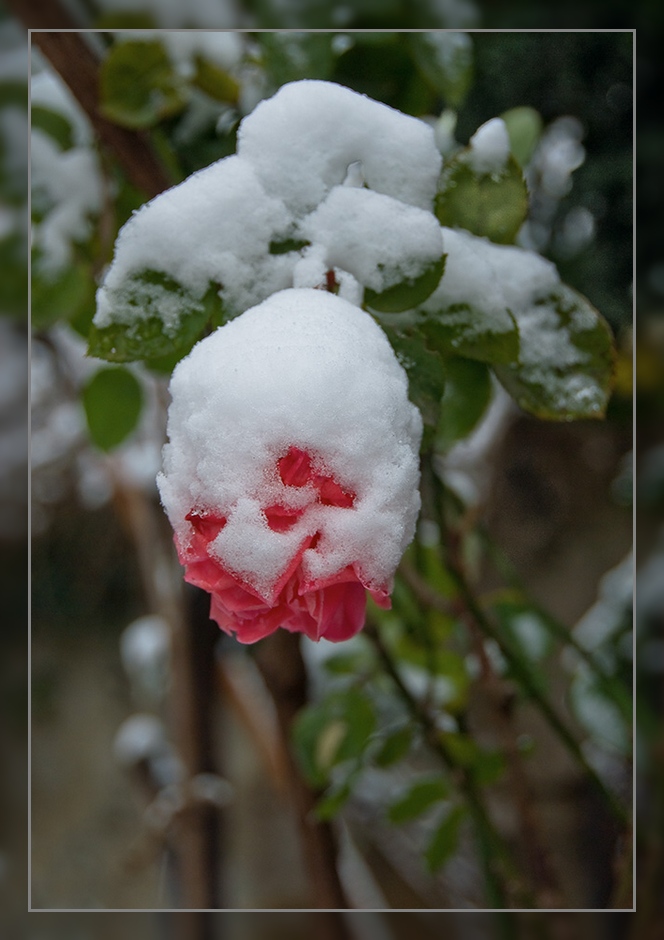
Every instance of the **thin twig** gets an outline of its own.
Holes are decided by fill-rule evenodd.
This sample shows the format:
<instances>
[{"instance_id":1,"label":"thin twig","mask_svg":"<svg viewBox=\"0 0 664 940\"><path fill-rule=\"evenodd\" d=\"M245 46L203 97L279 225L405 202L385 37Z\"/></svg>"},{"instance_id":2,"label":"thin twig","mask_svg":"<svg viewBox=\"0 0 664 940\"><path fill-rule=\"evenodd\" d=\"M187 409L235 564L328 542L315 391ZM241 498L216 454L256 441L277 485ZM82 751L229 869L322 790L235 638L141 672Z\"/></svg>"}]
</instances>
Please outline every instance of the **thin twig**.
<instances>
[{"instance_id":1,"label":"thin twig","mask_svg":"<svg viewBox=\"0 0 664 940\"><path fill-rule=\"evenodd\" d=\"M489 902L493 908L502 909L509 907L509 893L499 869L501 861L507 862L507 851L492 824L474 780L466 768L460 766L443 741L433 719L427 710L410 691L405 684L393 659L379 632L369 622L363 632L372 642L387 673L392 680L415 721L423 729L428 746L450 772L467 802L476 827L481 858L483 864Z\"/></svg>"},{"instance_id":2,"label":"thin twig","mask_svg":"<svg viewBox=\"0 0 664 940\"><path fill-rule=\"evenodd\" d=\"M470 617L484 635L494 641L505 658L521 687L533 702L569 752L602 796L617 820L625 826L629 821L629 814L618 799L587 760L579 743L533 677L529 664L525 663L509 639L495 627L478 602L468 582L460 556L459 532L449 531L445 542L446 556L445 561L448 572L454 581L458 600L461 604L466 616ZM433 491L432 497L438 518L444 521L445 513L443 502L446 495L443 486L429 467L429 472L425 474L427 483ZM448 614L450 609L449 601L429 586L427 594L427 601Z\"/></svg>"},{"instance_id":3,"label":"thin twig","mask_svg":"<svg viewBox=\"0 0 664 940\"><path fill-rule=\"evenodd\" d=\"M492 715L507 763L512 785L515 804L520 822L522 852L532 877L540 909L560 906L560 891L539 834L539 828L532 804L528 782L511 723L508 716L513 697L511 687L499 678L487 655L482 635L458 594L447 599L438 593L409 561L403 560L400 567L401 574L419 602L465 622L479 660L483 685L493 703Z\"/></svg>"},{"instance_id":4,"label":"thin twig","mask_svg":"<svg viewBox=\"0 0 664 940\"><path fill-rule=\"evenodd\" d=\"M529 668L523 661L510 642L491 622L479 605L466 581L462 571L451 566L451 572L456 579L460 595L468 611L483 634L493 640L498 646L523 689L533 701L556 734L603 797L617 819L625 825L628 821L628 815L623 806L587 760L577 740L533 678Z\"/></svg>"},{"instance_id":5,"label":"thin twig","mask_svg":"<svg viewBox=\"0 0 664 940\"><path fill-rule=\"evenodd\" d=\"M511 587L527 598L528 604L539 617L546 629L559 641L573 649L595 676L602 690L616 705L627 722L631 725L633 706L632 700L626 689L623 693L592 652L580 643L572 630L539 605L528 593L517 571L505 554L495 542L483 526L478 526L476 530L480 536L489 556L494 563L498 571Z\"/></svg>"}]
</instances>

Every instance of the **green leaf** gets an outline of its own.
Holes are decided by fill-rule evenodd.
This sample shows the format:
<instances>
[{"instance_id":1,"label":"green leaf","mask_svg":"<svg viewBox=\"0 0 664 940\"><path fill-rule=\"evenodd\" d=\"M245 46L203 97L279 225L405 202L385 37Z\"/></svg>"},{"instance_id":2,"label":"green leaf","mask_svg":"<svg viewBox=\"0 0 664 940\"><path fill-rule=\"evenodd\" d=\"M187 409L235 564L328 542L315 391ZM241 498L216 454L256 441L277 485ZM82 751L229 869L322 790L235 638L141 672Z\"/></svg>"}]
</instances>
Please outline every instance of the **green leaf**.
<instances>
[{"instance_id":1,"label":"green leaf","mask_svg":"<svg viewBox=\"0 0 664 940\"><path fill-rule=\"evenodd\" d=\"M416 66L423 76L444 99L449 107L457 109L462 105L471 86L473 78L473 45L471 37L467 33L455 31L430 31L428 32L413 32L408 34Z\"/></svg>"},{"instance_id":2,"label":"green leaf","mask_svg":"<svg viewBox=\"0 0 664 940\"><path fill-rule=\"evenodd\" d=\"M352 688L340 695L341 712L346 725L346 733L340 744L336 754L336 762L341 762L358 758L362 755L375 728L376 718L373 705L367 696L358 689Z\"/></svg>"},{"instance_id":3,"label":"green leaf","mask_svg":"<svg viewBox=\"0 0 664 940\"><path fill-rule=\"evenodd\" d=\"M494 372L507 391L524 410L544 419L561 420L600 419L604 416L612 385L615 352L611 329L586 298L564 284L555 293L535 303L531 309L517 315L521 342L519 361L497 365Z\"/></svg>"},{"instance_id":4,"label":"green leaf","mask_svg":"<svg viewBox=\"0 0 664 940\"><path fill-rule=\"evenodd\" d=\"M538 111L531 107L525 106L518 106L505 111L501 116L507 128L512 153L521 167L525 167L530 159L540 138L543 126L543 121Z\"/></svg>"},{"instance_id":5,"label":"green leaf","mask_svg":"<svg viewBox=\"0 0 664 940\"><path fill-rule=\"evenodd\" d=\"M94 307L95 284L89 267L81 263L73 263L50 276L40 272L38 264L33 263L31 282L31 320L34 328L42 329L58 321L70 321L75 320Z\"/></svg>"},{"instance_id":6,"label":"green leaf","mask_svg":"<svg viewBox=\"0 0 664 940\"><path fill-rule=\"evenodd\" d=\"M415 278L409 279L378 293L367 287L364 294L364 302L367 307L379 313L396 313L413 309L425 301L436 289L443 275L445 264L445 254L425 269L423 273Z\"/></svg>"},{"instance_id":7,"label":"green leaf","mask_svg":"<svg viewBox=\"0 0 664 940\"><path fill-rule=\"evenodd\" d=\"M303 709L297 716L293 729L293 741L296 757L307 779L312 786L319 788L326 786L333 768L346 762L359 763L375 729L376 718L372 702L358 689L351 687L343 690L336 690L318 704Z\"/></svg>"},{"instance_id":8,"label":"green leaf","mask_svg":"<svg viewBox=\"0 0 664 940\"><path fill-rule=\"evenodd\" d=\"M403 758L408 752L411 746L413 735L411 727L405 727L387 735L383 740L380 748L374 757L374 762L378 767L385 768L393 765Z\"/></svg>"},{"instance_id":9,"label":"green leaf","mask_svg":"<svg viewBox=\"0 0 664 940\"><path fill-rule=\"evenodd\" d=\"M460 826L466 814L465 807L458 805L450 808L445 816L438 826L425 851L424 855L428 870L432 873L439 871L454 853L458 844Z\"/></svg>"},{"instance_id":10,"label":"green leaf","mask_svg":"<svg viewBox=\"0 0 664 940\"><path fill-rule=\"evenodd\" d=\"M104 368L93 375L83 389L82 400L92 441L102 450L109 451L121 444L135 428L140 415L142 403L142 393L140 385L134 375L122 368Z\"/></svg>"},{"instance_id":11,"label":"green leaf","mask_svg":"<svg viewBox=\"0 0 664 940\"><path fill-rule=\"evenodd\" d=\"M104 116L122 126L134 129L152 127L162 119L177 113L183 109L187 100L185 84L175 71L161 43L157 41L128 41L115 44L102 63L100 71L100 109Z\"/></svg>"},{"instance_id":12,"label":"green leaf","mask_svg":"<svg viewBox=\"0 0 664 940\"><path fill-rule=\"evenodd\" d=\"M446 450L454 443L468 436L477 425L484 414L492 396L491 376L488 368L483 362L451 356L446 363L446 384L442 399L440 418L436 430L435 445L438 450Z\"/></svg>"},{"instance_id":13,"label":"green leaf","mask_svg":"<svg viewBox=\"0 0 664 940\"><path fill-rule=\"evenodd\" d=\"M409 381L409 398L420 410L424 423L433 429L439 420L440 406L446 380L444 359L439 355L428 349L422 336L414 328L408 331L382 325L384 330L401 364L407 373Z\"/></svg>"},{"instance_id":14,"label":"green leaf","mask_svg":"<svg viewBox=\"0 0 664 940\"><path fill-rule=\"evenodd\" d=\"M89 337L88 354L114 362L145 360L153 364L182 358L200 337L207 325L218 326L224 322L223 309L217 288L212 284L203 298L197 298L171 278L160 272L146 271L129 279L113 297L117 305L115 322L105 327L92 326ZM179 318L174 326L166 327L165 323L172 323L173 309L179 307Z\"/></svg>"},{"instance_id":15,"label":"green leaf","mask_svg":"<svg viewBox=\"0 0 664 940\"><path fill-rule=\"evenodd\" d=\"M331 34L326 32L318 33L291 31L280 32L259 32L256 37L262 49L263 66L275 86L280 86L288 82L303 79L326 79L331 75L334 63L334 57L331 41Z\"/></svg>"},{"instance_id":16,"label":"green leaf","mask_svg":"<svg viewBox=\"0 0 664 940\"><path fill-rule=\"evenodd\" d=\"M199 88L214 100L234 105L238 103L239 91L239 86L233 77L213 63L201 56L196 56L196 71L192 81Z\"/></svg>"},{"instance_id":17,"label":"green leaf","mask_svg":"<svg viewBox=\"0 0 664 940\"><path fill-rule=\"evenodd\" d=\"M450 160L442 172L435 201L435 214L443 226L464 229L478 236L485 236L494 242L501 244L512 244L528 212L528 192L521 168L513 156L509 156L504 168L496 174L476 173L470 162L471 149L467 148Z\"/></svg>"},{"instance_id":18,"label":"green leaf","mask_svg":"<svg viewBox=\"0 0 664 940\"><path fill-rule=\"evenodd\" d=\"M70 149L74 146L73 131L70 123L64 115L41 105L31 105L31 127L41 130L57 142L61 150L65 151Z\"/></svg>"},{"instance_id":19,"label":"green leaf","mask_svg":"<svg viewBox=\"0 0 664 940\"><path fill-rule=\"evenodd\" d=\"M388 819L395 824L400 824L411 820L421 815L433 805L447 798L450 791L450 786L447 780L441 776L437 776L418 781L398 800L388 808Z\"/></svg>"},{"instance_id":20,"label":"green leaf","mask_svg":"<svg viewBox=\"0 0 664 940\"><path fill-rule=\"evenodd\" d=\"M519 353L519 335L516 321L509 310L504 311L504 323L500 323L501 329L497 330L495 312L489 304L484 308L464 303L456 303L428 310L425 315L425 320L418 325L421 333L425 336L428 348L445 356L459 356L491 364L514 362Z\"/></svg>"},{"instance_id":21,"label":"green leaf","mask_svg":"<svg viewBox=\"0 0 664 940\"><path fill-rule=\"evenodd\" d=\"M269 245L269 252L273 255L279 255L288 253L292 251L298 251L306 247L311 243L306 240L300 239L289 238L278 241L271 241Z\"/></svg>"},{"instance_id":22,"label":"green leaf","mask_svg":"<svg viewBox=\"0 0 664 940\"><path fill-rule=\"evenodd\" d=\"M314 788L321 789L327 785L329 774L329 766L321 766L320 761L321 754L318 745L319 739L330 720L326 711L319 706L312 705L301 710L294 721L292 729L292 739L295 756L300 768L308 783Z\"/></svg>"}]
</instances>

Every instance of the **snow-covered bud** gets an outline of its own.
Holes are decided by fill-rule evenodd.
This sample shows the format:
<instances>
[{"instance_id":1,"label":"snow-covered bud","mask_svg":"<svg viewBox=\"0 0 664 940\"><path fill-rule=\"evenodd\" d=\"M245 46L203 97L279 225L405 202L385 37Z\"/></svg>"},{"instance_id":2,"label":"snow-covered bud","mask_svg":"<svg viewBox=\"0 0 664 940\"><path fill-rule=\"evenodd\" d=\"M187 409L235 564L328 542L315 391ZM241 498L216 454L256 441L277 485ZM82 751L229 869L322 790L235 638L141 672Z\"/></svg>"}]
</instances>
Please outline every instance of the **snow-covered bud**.
<instances>
[{"instance_id":1,"label":"snow-covered bud","mask_svg":"<svg viewBox=\"0 0 664 940\"><path fill-rule=\"evenodd\" d=\"M406 376L381 329L366 312L332 294L312 289L287 289L274 295L199 342L173 373L163 472L157 477L162 500L175 532L175 543L188 581L211 592L211 617L241 642L252 643L282 627L314 639L343 640L355 634L364 624L367 589L381 606L388 606L394 571L414 532L419 506L419 449L422 427L419 411L408 401Z\"/></svg>"}]
</instances>

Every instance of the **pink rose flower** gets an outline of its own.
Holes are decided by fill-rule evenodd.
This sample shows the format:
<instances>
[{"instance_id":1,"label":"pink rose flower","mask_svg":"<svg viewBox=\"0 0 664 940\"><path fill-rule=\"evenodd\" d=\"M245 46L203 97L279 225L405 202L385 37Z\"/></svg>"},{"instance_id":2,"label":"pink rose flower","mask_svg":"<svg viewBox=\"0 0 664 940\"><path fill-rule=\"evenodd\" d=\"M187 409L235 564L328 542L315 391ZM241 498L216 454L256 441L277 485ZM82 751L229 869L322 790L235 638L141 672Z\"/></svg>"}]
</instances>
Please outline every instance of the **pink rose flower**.
<instances>
[{"instance_id":1,"label":"pink rose flower","mask_svg":"<svg viewBox=\"0 0 664 940\"><path fill-rule=\"evenodd\" d=\"M289 289L277 293L199 342L173 372L164 468L158 479L162 501L175 531L175 543L187 581L211 593L210 617L242 643L254 643L281 627L316 640L342 641L353 636L364 626L367 591L382 607L389 607L394 570L413 535L418 512L420 414L407 398L407 379L384 334L369 314L332 294L315 289Z\"/></svg>"},{"instance_id":2,"label":"pink rose flower","mask_svg":"<svg viewBox=\"0 0 664 940\"><path fill-rule=\"evenodd\" d=\"M210 615L227 634L235 633L239 642L252 643L282 627L292 632L302 632L314 641L323 638L333 641L346 640L356 633L364 626L367 588L379 606L390 607L388 589L370 589L351 564L327 578L309 579L301 567L304 551L315 544L319 534L306 535L289 565L266 597L250 584L228 571L208 553L208 547L227 523L225 517L192 510L186 517L192 524L195 534L188 544L182 545L176 540L179 558L186 570L185 580L209 592L211 596ZM310 455L292 446L277 462L278 473L284 485L299 487L313 484L312 502L344 508L352 507L356 495L346 491L330 476L314 471ZM269 527L274 532L284 532L291 528L305 511L305 506L294 509L276 503L263 510Z\"/></svg>"}]
</instances>

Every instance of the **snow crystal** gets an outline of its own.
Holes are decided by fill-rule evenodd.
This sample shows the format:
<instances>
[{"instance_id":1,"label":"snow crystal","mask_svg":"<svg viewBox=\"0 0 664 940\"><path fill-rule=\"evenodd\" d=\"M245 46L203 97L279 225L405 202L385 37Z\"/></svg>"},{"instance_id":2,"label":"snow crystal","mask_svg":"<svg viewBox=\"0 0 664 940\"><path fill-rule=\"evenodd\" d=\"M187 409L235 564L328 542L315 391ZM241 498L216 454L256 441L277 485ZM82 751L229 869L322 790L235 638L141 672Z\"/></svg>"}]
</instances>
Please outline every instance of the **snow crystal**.
<instances>
[{"instance_id":1,"label":"snow crystal","mask_svg":"<svg viewBox=\"0 0 664 940\"><path fill-rule=\"evenodd\" d=\"M504 168L510 153L510 142L505 122L500 118L493 118L481 126L470 139L469 162L474 171L479 174L499 174Z\"/></svg>"},{"instance_id":2,"label":"snow crystal","mask_svg":"<svg viewBox=\"0 0 664 940\"><path fill-rule=\"evenodd\" d=\"M254 165L268 192L277 194L297 213L310 211L319 204L332 187L343 182L350 164L361 160L367 185L372 189L422 208L430 208L435 193L442 158L435 147L433 129L423 122L334 83L310 80L285 84L273 97L260 103L254 111L243 120L238 133L238 153Z\"/></svg>"},{"instance_id":3,"label":"snow crystal","mask_svg":"<svg viewBox=\"0 0 664 940\"><path fill-rule=\"evenodd\" d=\"M185 516L193 510L228 520L209 548L225 569L244 579L268 599L307 536L320 535L301 558L305 577L312 579L331 577L348 565L359 567L365 583L382 587L389 582L404 549L412 537L419 508L418 463L421 417L407 397L407 379L381 329L366 312L332 294L314 289L290 289L278 293L199 342L173 373L163 473L157 478L162 500L180 543L187 544L193 531ZM317 500L312 486L285 486L276 470L277 463L293 446L309 454L318 472L332 476L344 490L356 494L351 508L324 504ZM288 531L272 531L263 510L276 504L306 509Z\"/></svg>"}]
</instances>

